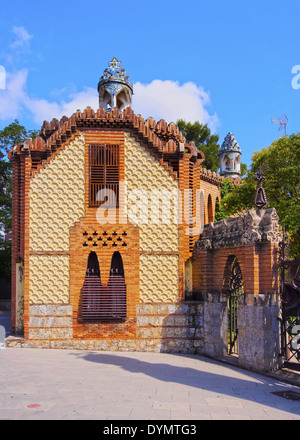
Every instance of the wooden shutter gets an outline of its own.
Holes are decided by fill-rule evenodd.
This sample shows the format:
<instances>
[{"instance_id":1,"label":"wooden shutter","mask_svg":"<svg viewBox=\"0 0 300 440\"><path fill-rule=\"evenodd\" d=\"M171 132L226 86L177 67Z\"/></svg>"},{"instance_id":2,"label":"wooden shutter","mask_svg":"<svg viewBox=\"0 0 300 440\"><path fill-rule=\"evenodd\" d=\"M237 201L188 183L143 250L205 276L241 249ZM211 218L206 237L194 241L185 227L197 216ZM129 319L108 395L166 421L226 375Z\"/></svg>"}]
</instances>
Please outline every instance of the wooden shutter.
<instances>
[{"instance_id":1,"label":"wooden shutter","mask_svg":"<svg viewBox=\"0 0 300 440\"><path fill-rule=\"evenodd\" d=\"M120 145L116 144L109 145L105 144L90 144L90 206L101 206L104 202L109 206L119 206L119 174L120 152ZM97 194L102 190L107 190L107 197L103 200L97 200ZM113 191L114 197L112 196L111 191Z\"/></svg>"},{"instance_id":2,"label":"wooden shutter","mask_svg":"<svg viewBox=\"0 0 300 440\"><path fill-rule=\"evenodd\" d=\"M101 298L101 281L99 264L97 256L95 252L91 252L89 256L85 280L81 293L80 304L80 317L81 321L86 322L96 321L99 317L99 305Z\"/></svg>"},{"instance_id":3,"label":"wooden shutter","mask_svg":"<svg viewBox=\"0 0 300 440\"><path fill-rule=\"evenodd\" d=\"M99 264L97 256L95 252L91 252L89 256L85 280L81 293L80 302L80 306L79 321L86 323L93 322L125 320L127 315L127 291L125 282L122 258L119 252L115 252L112 258L109 281L107 286L102 285L101 281Z\"/></svg>"},{"instance_id":4,"label":"wooden shutter","mask_svg":"<svg viewBox=\"0 0 300 440\"><path fill-rule=\"evenodd\" d=\"M108 285L109 289L110 296L108 305L111 318L116 319L125 319L127 314L127 298L127 291L125 281L123 263L121 255L118 251L113 254L111 265L109 281Z\"/></svg>"}]
</instances>

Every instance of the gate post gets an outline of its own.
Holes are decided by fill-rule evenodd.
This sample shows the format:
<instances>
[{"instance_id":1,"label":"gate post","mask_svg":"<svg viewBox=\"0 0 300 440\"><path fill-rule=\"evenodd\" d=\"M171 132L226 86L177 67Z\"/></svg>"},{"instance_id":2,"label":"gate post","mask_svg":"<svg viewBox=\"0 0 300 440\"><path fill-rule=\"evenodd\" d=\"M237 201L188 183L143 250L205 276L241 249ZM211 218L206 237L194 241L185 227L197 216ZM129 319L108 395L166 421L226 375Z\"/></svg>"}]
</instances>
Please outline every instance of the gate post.
<instances>
[{"instance_id":1,"label":"gate post","mask_svg":"<svg viewBox=\"0 0 300 440\"><path fill-rule=\"evenodd\" d=\"M282 366L280 354L280 323L279 319L280 309L278 302L272 294L267 294L249 295L245 294L240 297L238 318L239 338L239 365L251 370L265 372L274 371Z\"/></svg>"},{"instance_id":2,"label":"gate post","mask_svg":"<svg viewBox=\"0 0 300 440\"><path fill-rule=\"evenodd\" d=\"M219 359L225 355L227 351L227 331L228 327L227 312L227 300L225 295L214 292L203 294L202 298L203 302L203 346L201 353L212 358Z\"/></svg>"}]
</instances>

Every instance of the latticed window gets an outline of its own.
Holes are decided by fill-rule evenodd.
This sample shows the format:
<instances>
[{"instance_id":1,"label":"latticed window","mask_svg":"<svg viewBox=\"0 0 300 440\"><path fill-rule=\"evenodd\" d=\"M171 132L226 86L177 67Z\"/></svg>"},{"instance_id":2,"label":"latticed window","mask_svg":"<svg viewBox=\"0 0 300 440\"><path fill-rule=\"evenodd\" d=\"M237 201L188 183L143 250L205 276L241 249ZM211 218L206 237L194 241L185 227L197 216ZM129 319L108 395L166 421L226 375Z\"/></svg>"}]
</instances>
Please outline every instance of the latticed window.
<instances>
[{"instance_id":1,"label":"latticed window","mask_svg":"<svg viewBox=\"0 0 300 440\"><path fill-rule=\"evenodd\" d=\"M119 174L120 152L120 145L116 144L112 145L102 144L90 144L90 206L100 206L104 203L108 206L119 206Z\"/></svg>"},{"instance_id":2,"label":"latticed window","mask_svg":"<svg viewBox=\"0 0 300 440\"><path fill-rule=\"evenodd\" d=\"M85 281L81 292L80 305L79 321L83 322L122 321L126 319L127 311L127 293L122 258L119 252L115 252L112 258L108 285L102 285L98 258L95 252L91 252L88 259Z\"/></svg>"}]
</instances>

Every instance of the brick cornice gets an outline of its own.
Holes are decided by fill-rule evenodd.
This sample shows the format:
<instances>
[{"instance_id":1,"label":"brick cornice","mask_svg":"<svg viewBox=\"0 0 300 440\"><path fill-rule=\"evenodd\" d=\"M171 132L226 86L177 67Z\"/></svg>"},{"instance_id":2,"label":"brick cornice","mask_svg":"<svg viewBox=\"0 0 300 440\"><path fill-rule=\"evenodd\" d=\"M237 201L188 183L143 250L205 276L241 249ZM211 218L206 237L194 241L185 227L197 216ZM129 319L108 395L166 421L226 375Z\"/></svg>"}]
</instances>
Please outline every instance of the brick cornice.
<instances>
[{"instance_id":1,"label":"brick cornice","mask_svg":"<svg viewBox=\"0 0 300 440\"><path fill-rule=\"evenodd\" d=\"M178 173L173 170L174 163L178 163L181 158L186 155L190 156L190 160L202 164L205 159L203 152L197 149L193 142L188 143L175 123L168 124L164 119L157 122L151 117L146 120L140 115L136 115L131 108L126 108L122 113L119 109L114 109L110 112L106 112L102 107L95 111L90 107L88 107L82 112L79 110L73 114L70 118L63 116L60 120L54 119L50 122L44 121L40 131L40 135L33 141L29 139L11 149L8 156L11 161L17 156L24 154L30 154L33 159L35 155L38 163L35 168L45 165L49 159L72 139L81 132L97 130L110 130L117 129L129 132L138 140L142 142L158 159L162 165L169 169L175 179ZM201 169L201 180L205 180L213 184L219 186L223 184L223 178L219 175L203 168Z\"/></svg>"},{"instance_id":2,"label":"brick cornice","mask_svg":"<svg viewBox=\"0 0 300 440\"><path fill-rule=\"evenodd\" d=\"M222 186L224 182L224 179L218 174L212 171L202 167L200 171L201 180L203 180L218 186Z\"/></svg>"},{"instance_id":3,"label":"brick cornice","mask_svg":"<svg viewBox=\"0 0 300 440\"><path fill-rule=\"evenodd\" d=\"M45 121L41 129L39 137L32 142L29 140L22 143L12 149L9 154L10 158L19 153L24 149L28 148L32 151L54 151L77 131L83 131L97 129L111 129L115 128L122 129L131 129L137 133L142 139L146 141L155 149L159 152L169 154L181 151L185 148L190 150L190 144L188 144L175 123L168 124L163 120L157 122L151 117L146 120L140 115L136 115L130 107L122 111L115 109L108 113L101 107L95 112L91 107L87 107L83 112L78 111L69 118L65 116L59 121L55 118L51 122ZM202 160L203 153L199 152L199 156Z\"/></svg>"}]
</instances>

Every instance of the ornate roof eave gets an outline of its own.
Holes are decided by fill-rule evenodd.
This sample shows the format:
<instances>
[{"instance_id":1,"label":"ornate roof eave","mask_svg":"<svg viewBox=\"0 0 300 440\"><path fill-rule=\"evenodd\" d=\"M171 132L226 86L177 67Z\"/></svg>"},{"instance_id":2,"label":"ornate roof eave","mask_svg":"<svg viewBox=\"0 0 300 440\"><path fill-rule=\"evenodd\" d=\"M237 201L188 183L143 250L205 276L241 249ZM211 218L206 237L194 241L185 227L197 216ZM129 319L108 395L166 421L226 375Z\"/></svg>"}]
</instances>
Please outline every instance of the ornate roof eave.
<instances>
[{"instance_id":1,"label":"ornate roof eave","mask_svg":"<svg viewBox=\"0 0 300 440\"><path fill-rule=\"evenodd\" d=\"M160 161L162 160L172 170L171 166L165 158L172 155L179 158L186 154L190 156L191 160L196 161L201 164L205 159L203 152L199 150L193 143L187 143L182 133L174 122L168 123L162 119L157 122L151 117L146 120L140 115L135 115L132 109L128 107L122 111L113 108L110 112L106 112L102 107L95 111L89 106L82 113L79 109L69 118L64 116L59 120L55 118L50 122L44 121L38 137L33 141L27 142L26 147L28 154L35 152L45 153L49 159L64 144L77 133L81 131L95 130L103 128L117 128L129 131L138 139L144 142L150 150ZM201 178L217 185L221 184L223 179L217 174L203 168L201 170ZM24 142L12 148L8 155L11 161L14 157L25 153ZM174 170L174 175L177 174Z\"/></svg>"},{"instance_id":2,"label":"ornate roof eave","mask_svg":"<svg viewBox=\"0 0 300 440\"><path fill-rule=\"evenodd\" d=\"M203 167L202 167L200 171L201 180L203 180L218 186L222 186L224 183L224 178L219 174Z\"/></svg>"},{"instance_id":3,"label":"ornate roof eave","mask_svg":"<svg viewBox=\"0 0 300 440\"><path fill-rule=\"evenodd\" d=\"M59 120L55 118L51 122L45 121L42 125L39 136L33 141L29 139L26 143L21 143L10 150L8 156L10 160L19 155L25 154L32 154L34 152L44 154L49 158L71 138L77 133L81 131L96 130L100 128L117 128L132 132L134 136L145 143L153 154L168 165L173 174L177 174L168 163L164 161L163 156L170 155L181 156L187 150L190 154L192 150L197 159L204 160L204 155L201 151L196 152L190 144L187 144L185 139L174 122L169 124L163 120L156 122L153 118L149 118L145 121L141 115L135 115L132 109L128 107L122 111L114 109L107 113L102 107L95 111L89 106L82 112L79 110L73 114L69 119L65 115Z\"/></svg>"},{"instance_id":4,"label":"ornate roof eave","mask_svg":"<svg viewBox=\"0 0 300 440\"><path fill-rule=\"evenodd\" d=\"M250 244L268 242L275 243L279 243L282 237L279 228L279 219L275 208L271 208L266 210L260 209L259 210L255 209L248 210L247 213L240 216L205 225L203 231L195 245L195 249L207 250L224 248Z\"/></svg>"},{"instance_id":5,"label":"ornate roof eave","mask_svg":"<svg viewBox=\"0 0 300 440\"><path fill-rule=\"evenodd\" d=\"M127 108L123 111L116 109L106 112L102 107L95 111L89 106L82 112L79 110L73 114L69 119L65 115L59 120L55 118L51 122L45 121L42 126L38 137L34 141L30 143L30 150L45 151L55 144L59 146L62 143L78 130L84 131L102 128L110 128L110 127L136 130L143 138L153 145L153 147L162 153L173 153L180 150L180 145L183 144L190 152L191 148L174 122L168 124L163 119L157 122L151 117L146 120L140 115L136 115L131 108ZM10 155L18 154L23 144L22 143L12 149ZM203 153L199 151L198 155L201 159Z\"/></svg>"}]
</instances>

